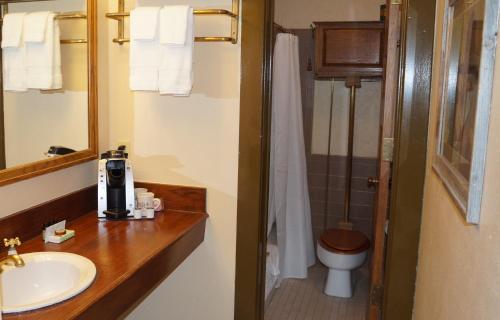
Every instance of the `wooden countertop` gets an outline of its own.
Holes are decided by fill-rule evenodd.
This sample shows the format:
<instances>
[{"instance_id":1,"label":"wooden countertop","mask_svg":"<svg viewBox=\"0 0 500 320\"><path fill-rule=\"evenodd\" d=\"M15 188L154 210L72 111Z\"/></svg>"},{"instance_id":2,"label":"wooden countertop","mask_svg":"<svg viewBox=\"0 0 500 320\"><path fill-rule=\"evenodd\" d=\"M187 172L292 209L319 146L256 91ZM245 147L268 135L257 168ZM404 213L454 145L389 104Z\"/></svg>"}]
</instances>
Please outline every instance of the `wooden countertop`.
<instances>
[{"instance_id":1,"label":"wooden countertop","mask_svg":"<svg viewBox=\"0 0 500 320\"><path fill-rule=\"evenodd\" d=\"M155 220L127 221L98 221L95 210L69 223L68 228L76 230L76 237L61 244L44 244L40 236L24 242L18 249L19 253L46 251L59 251L75 253L87 257L95 263L97 270L97 275L93 284L85 291L73 298L50 307L24 313L4 315L3 319L115 319L129 310L175 269L204 239L205 228L207 213L188 212L168 210L158 214Z\"/></svg>"}]
</instances>

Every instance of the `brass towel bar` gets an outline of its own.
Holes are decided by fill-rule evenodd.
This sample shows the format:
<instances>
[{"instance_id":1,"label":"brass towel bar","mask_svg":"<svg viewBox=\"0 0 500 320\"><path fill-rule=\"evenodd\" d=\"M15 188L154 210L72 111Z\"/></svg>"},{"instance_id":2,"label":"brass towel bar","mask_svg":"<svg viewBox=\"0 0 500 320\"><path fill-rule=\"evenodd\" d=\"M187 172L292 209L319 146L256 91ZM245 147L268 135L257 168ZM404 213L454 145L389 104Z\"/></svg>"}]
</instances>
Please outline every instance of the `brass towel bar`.
<instances>
[{"instance_id":1,"label":"brass towel bar","mask_svg":"<svg viewBox=\"0 0 500 320\"><path fill-rule=\"evenodd\" d=\"M58 13L54 19L61 20L85 19L87 19L87 14L84 12L67 12L65 13ZM61 44L82 44L87 43L87 39L61 39ZM0 21L1 22L3 21L3 17L7 12L6 2L1 4L2 7Z\"/></svg>"},{"instance_id":2,"label":"brass towel bar","mask_svg":"<svg viewBox=\"0 0 500 320\"><path fill-rule=\"evenodd\" d=\"M221 36L215 36L195 37L195 42L229 42L236 44L238 40L239 6L239 0L232 0L232 9L231 11L223 9L194 9L194 15L224 15L229 17L232 19L231 28L231 36L227 37ZM119 21L118 22L118 37L113 39L112 41L121 45L124 43L130 42L130 39L124 37L124 31L125 27L124 23L124 19L130 16L130 12L125 12L125 5L124 0L118 0L118 12L111 13L107 13L105 17Z\"/></svg>"},{"instance_id":3,"label":"brass towel bar","mask_svg":"<svg viewBox=\"0 0 500 320\"><path fill-rule=\"evenodd\" d=\"M87 14L84 12L67 12L65 13L58 13L55 18L55 19L60 20L79 19L87 19Z\"/></svg>"}]
</instances>

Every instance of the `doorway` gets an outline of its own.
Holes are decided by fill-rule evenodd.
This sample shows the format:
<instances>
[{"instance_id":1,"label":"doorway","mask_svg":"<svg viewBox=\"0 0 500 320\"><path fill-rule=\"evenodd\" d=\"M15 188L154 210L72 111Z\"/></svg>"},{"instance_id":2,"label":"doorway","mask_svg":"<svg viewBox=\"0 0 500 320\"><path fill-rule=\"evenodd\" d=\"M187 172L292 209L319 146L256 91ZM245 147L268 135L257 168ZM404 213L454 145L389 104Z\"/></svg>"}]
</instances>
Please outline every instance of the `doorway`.
<instances>
[{"instance_id":1,"label":"doorway","mask_svg":"<svg viewBox=\"0 0 500 320\"><path fill-rule=\"evenodd\" d=\"M271 119L271 87L274 20L274 4L269 1L243 1L242 52L242 81L240 139L240 161L238 207L237 264L236 276L235 319L263 319L266 305L265 292L265 281L267 249L267 221L269 186L269 166ZM407 77L409 68L429 68L431 61L427 58L432 54L433 1L419 4L415 1L406 1L401 6L401 31L406 37L409 10L417 10L420 16L425 12L427 17L415 21L417 28L425 28L425 33L418 33L401 39L403 55L395 68L398 72L392 88L402 88L406 80L405 90L395 90L395 130L394 167L398 173L393 177L390 215L389 236L382 235L381 244L389 243L387 253L383 247L381 251L388 258L379 262L379 287L366 283L366 305L376 305L372 319L381 319L382 311L385 319L406 319L411 312L411 303L413 295L411 282L416 264L421 197L423 182L418 180L409 188L407 181L396 176L406 171L422 178L425 166L426 116L425 105L417 105L413 103L428 101L430 82L418 83ZM418 146L402 138L408 122L400 119L412 121L421 128ZM407 271L407 279L396 289L392 280L397 273L382 272L395 267ZM411 232L412 238L408 241L403 235L405 214L411 214L414 219ZM385 228L385 219L373 219L373 234ZM411 211L401 212L401 201L411 195ZM413 50L413 67L405 60L408 43ZM412 153L424 155L424 162L420 155L411 166L407 165L406 159ZM395 251L394 243L404 243L409 253ZM309 62L306 58L300 67L307 69ZM373 266L367 265L368 273L373 273ZM377 171L374 178L381 178L381 172ZM381 201L377 200L372 206L378 207ZM396 301L402 306L396 311ZM308 33L304 36L313 36L309 28ZM311 145L305 151L310 155ZM316 270L310 270L310 274L314 276ZM405 161L400 161L403 152ZM412 96L414 100L402 98ZM420 116L407 118L411 114ZM390 296L397 293L398 298ZM306 130L303 135L308 139ZM395 229L398 222L402 223ZM362 316L367 315L366 309Z\"/></svg>"}]
</instances>

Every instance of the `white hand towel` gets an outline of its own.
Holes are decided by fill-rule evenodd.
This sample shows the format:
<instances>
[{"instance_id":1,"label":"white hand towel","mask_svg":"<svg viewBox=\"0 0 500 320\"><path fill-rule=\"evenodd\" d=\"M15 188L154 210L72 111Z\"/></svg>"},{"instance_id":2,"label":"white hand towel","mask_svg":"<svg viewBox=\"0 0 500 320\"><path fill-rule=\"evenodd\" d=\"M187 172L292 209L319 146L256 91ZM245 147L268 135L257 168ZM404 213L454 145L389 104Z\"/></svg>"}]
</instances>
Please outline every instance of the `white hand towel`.
<instances>
[{"instance_id":1,"label":"white hand towel","mask_svg":"<svg viewBox=\"0 0 500 320\"><path fill-rule=\"evenodd\" d=\"M42 42L32 42L25 39L26 51L26 78L28 88L46 90L58 89L62 88L61 58L60 43L60 30L58 22L55 18L55 13L50 12L48 16ZM27 34L33 33L32 30L27 30L28 26L34 27L35 23L29 22L31 14L27 14L24 27Z\"/></svg>"},{"instance_id":2,"label":"white hand towel","mask_svg":"<svg viewBox=\"0 0 500 320\"><path fill-rule=\"evenodd\" d=\"M130 11L131 27L130 34L132 39L137 40L154 40L156 36L158 29L158 17L160 9L159 7L138 7Z\"/></svg>"},{"instance_id":3,"label":"white hand towel","mask_svg":"<svg viewBox=\"0 0 500 320\"><path fill-rule=\"evenodd\" d=\"M187 23L189 15L191 11L190 7L186 5L179 5L175 6L168 6L162 9L160 15L160 44L181 45L185 45L187 36L188 27Z\"/></svg>"},{"instance_id":4,"label":"white hand towel","mask_svg":"<svg viewBox=\"0 0 500 320\"><path fill-rule=\"evenodd\" d=\"M193 85L193 54L194 38L193 9L189 7L188 14L183 21L178 20L176 25L171 25L168 23L161 23L161 28L186 28L186 39L184 45L160 44L161 50L161 59L159 71L159 88L160 94L167 94L179 96L189 96ZM161 9L164 10L171 10L168 6ZM166 15L160 14L161 19Z\"/></svg>"},{"instance_id":5,"label":"white hand towel","mask_svg":"<svg viewBox=\"0 0 500 320\"><path fill-rule=\"evenodd\" d=\"M27 42L44 42L46 33L49 20L51 13L47 11L41 12L33 12L28 14L25 19L24 26L25 30L24 41Z\"/></svg>"},{"instance_id":6,"label":"white hand towel","mask_svg":"<svg viewBox=\"0 0 500 320\"><path fill-rule=\"evenodd\" d=\"M17 48L21 46L21 42L23 33L23 28L24 20L26 13L15 13L11 14L6 14L3 19L2 32L2 37L1 48L9 48L13 47Z\"/></svg>"},{"instance_id":7,"label":"white hand towel","mask_svg":"<svg viewBox=\"0 0 500 320\"><path fill-rule=\"evenodd\" d=\"M7 91L23 92L27 90L25 71L25 47L23 41L23 28L25 13L17 13L13 14L7 14L4 16L2 32L2 45L1 43L3 62L3 89Z\"/></svg>"},{"instance_id":8,"label":"white hand towel","mask_svg":"<svg viewBox=\"0 0 500 320\"><path fill-rule=\"evenodd\" d=\"M131 90L150 91L158 91L158 68L160 60L160 51L158 33L160 7L139 7L131 11L130 22L131 35L130 50L130 69L129 84Z\"/></svg>"}]
</instances>

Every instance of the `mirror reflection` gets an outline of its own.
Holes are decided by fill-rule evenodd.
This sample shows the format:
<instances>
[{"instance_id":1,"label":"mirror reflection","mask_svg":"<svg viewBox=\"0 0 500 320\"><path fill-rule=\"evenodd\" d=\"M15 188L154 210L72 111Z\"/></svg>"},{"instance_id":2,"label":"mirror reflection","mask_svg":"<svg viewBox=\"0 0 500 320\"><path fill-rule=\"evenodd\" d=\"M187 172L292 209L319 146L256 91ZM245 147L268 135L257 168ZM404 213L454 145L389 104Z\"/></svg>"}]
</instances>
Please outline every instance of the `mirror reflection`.
<instances>
[{"instance_id":1,"label":"mirror reflection","mask_svg":"<svg viewBox=\"0 0 500 320\"><path fill-rule=\"evenodd\" d=\"M448 58L447 93L445 99L443 136L441 142L441 153L453 168L467 181L469 180L472 157L475 118L479 84L479 68L481 60L484 7L484 0L476 0L474 1L458 1L454 6Z\"/></svg>"},{"instance_id":2,"label":"mirror reflection","mask_svg":"<svg viewBox=\"0 0 500 320\"><path fill-rule=\"evenodd\" d=\"M87 40L86 0L56 0L52 1L13 2L2 5L2 69L3 87L0 108L0 169L10 168L61 155L89 149L88 106L88 55Z\"/></svg>"}]
</instances>

